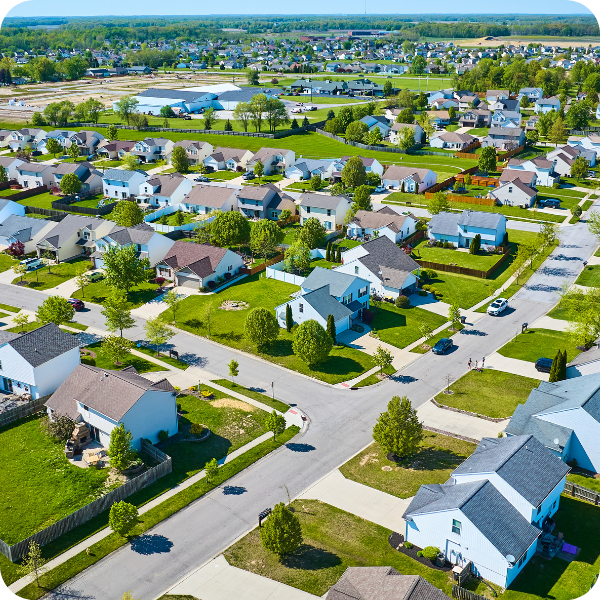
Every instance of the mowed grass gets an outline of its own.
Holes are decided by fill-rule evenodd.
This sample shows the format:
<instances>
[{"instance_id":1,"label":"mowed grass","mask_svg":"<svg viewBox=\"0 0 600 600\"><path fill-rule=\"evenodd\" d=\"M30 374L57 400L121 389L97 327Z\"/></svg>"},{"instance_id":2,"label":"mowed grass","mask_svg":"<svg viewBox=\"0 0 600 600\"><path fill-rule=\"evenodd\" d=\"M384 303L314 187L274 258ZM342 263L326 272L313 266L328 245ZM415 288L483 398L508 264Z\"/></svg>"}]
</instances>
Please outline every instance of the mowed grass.
<instances>
[{"instance_id":1,"label":"mowed grass","mask_svg":"<svg viewBox=\"0 0 600 600\"><path fill-rule=\"evenodd\" d=\"M553 359L559 350L563 351L567 350L567 362L573 360L580 352L577 348L567 332L558 331L543 329L529 329L520 334L497 351L501 354L506 357L522 360L530 362L534 362L543 357Z\"/></svg>"},{"instance_id":2,"label":"mowed grass","mask_svg":"<svg viewBox=\"0 0 600 600\"><path fill-rule=\"evenodd\" d=\"M421 485L443 483L449 479L451 472L475 450L476 444L452 437L425 431L423 441L418 451L412 456L404 458L397 463L389 461L386 454L377 443L373 443L339 468L346 478L401 498L409 498L415 495Z\"/></svg>"},{"instance_id":3,"label":"mowed grass","mask_svg":"<svg viewBox=\"0 0 600 600\"><path fill-rule=\"evenodd\" d=\"M97 282L91 283L73 293L72 297L81 299L85 302L90 302L98 304L102 304L109 296L113 294L113 289L107 283L105 279ZM129 302L130 308L136 308L155 298L156 294L157 284L147 281L131 288L127 297ZM150 270L148 276L152 280L155 276L154 270Z\"/></svg>"},{"instance_id":4,"label":"mowed grass","mask_svg":"<svg viewBox=\"0 0 600 600\"><path fill-rule=\"evenodd\" d=\"M450 385L451 394L440 393L434 398L439 404L494 418L504 418L512 416L517 406L524 403L533 389L538 387L540 380L495 370L484 369L480 372L472 370Z\"/></svg>"},{"instance_id":5,"label":"mowed grass","mask_svg":"<svg viewBox=\"0 0 600 600\"><path fill-rule=\"evenodd\" d=\"M183 300L177 315L177 322L179 327L192 333L204 336L208 335L208 320L207 310L210 311L210 338L222 344L248 352L285 367L332 384L352 379L375 366L372 357L360 351L344 346L334 347L329 356L324 362L311 368L295 355L292 348L293 332L289 334L285 329L281 329L277 340L268 347L257 349L244 335L244 328L246 317L253 308L261 307L271 310L289 300L292 293L298 291L298 287L290 284L262 277L257 274L242 279L216 294L200 296L191 296ZM218 308L226 300L241 300L249 304L249 308L238 311L226 311ZM163 314L169 322L173 320L171 311L167 310Z\"/></svg>"},{"instance_id":6,"label":"mowed grass","mask_svg":"<svg viewBox=\"0 0 600 600\"><path fill-rule=\"evenodd\" d=\"M70 464L64 455L64 443L51 440L40 429L40 418L36 416L14 422L0 430L0 480L3 492L0 498L0 509L3 516L0 522L0 539L9 544L13 544L48 526L84 506L101 495L109 470L84 469Z\"/></svg>"},{"instance_id":7,"label":"mowed grass","mask_svg":"<svg viewBox=\"0 0 600 600\"><path fill-rule=\"evenodd\" d=\"M580 274L575 283L578 285L590 287L600 287L600 265L587 265Z\"/></svg>"},{"instance_id":8,"label":"mowed grass","mask_svg":"<svg viewBox=\"0 0 600 600\"><path fill-rule=\"evenodd\" d=\"M18 260L14 259L8 254L4 253L0 253L0 272L3 272L13 267L18 264Z\"/></svg>"},{"instance_id":9,"label":"mowed grass","mask_svg":"<svg viewBox=\"0 0 600 600\"><path fill-rule=\"evenodd\" d=\"M23 277L20 276L14 279L12 283L16 284L22 281L27 283L24 287L40 290L46 290L56 286L75 277L79 271L84 271L92 267L89 258L83 256L67 262L63 262L56 265L47 265L40 269L26 273Z\"/></svg>"},{"instance_id":10,"label":"mowed grass","mask_svg":"<svg viewBox=\"0 0 600 600\"><path fill-rule=\"evenodd\" d=\"M300 521L303 537L303 543L296 553L281 560L274 554L263 548L260 539L260 530L256 528L225 551L224 555L231 565L322 597L339 579L349 566L392 566L401 573L421 575L435 586L450 595L450 580L445 572L432 569L393 549L387 541L391 531L359 517L315 500L296 500L289 505Z\"/></svg>"},{"instance_id":11,"label":"mowed grass","mask_svg":"<svg viewBox=\"0 0 600 600\"><path fill-rule=\"evenodd\" d=\"M53 210L52 203L53 201L60 202L62 197L53 195L48 192L40 194L36 195L17 201L18 203L23 205ZM99 202L105 196L102 194L93 195L70 206L77 207L96 208Z\"/></svg>"},{"instance_id":12,"label":"mowed grass","mask_svg":"<svg viewBox=\"0 0 600 600\"><path fill-rule=\"evenodd\" d=\"M132 354L127 354L122 360L120 364L115 364L111 358L106 353L102 347L101 342L97 342L85 347L97 355L96 357L82 356L81 362L93 366L103 369L118 371L128 366L133 366L140 373L156 371L164 371L164 368L159 365Z\"/></svg>"},{"instance_id":13,"label":"mowed grass","mask_svg":"<svg viewBox=\"0 0 600 600\"><path fill-rule=\"evenodd\" d=\"M445 264L453 264L462 267L484 271L488 271L501 259L503 255L498 253L487 253L483 251L476 255L471 254L467 251L448 249L428 246L427 240L421 240L414 246L412 256L415 258L430 262Z\"/></svg>"},{"instance_id":14,"label":"mowed grass","mask_svg":"<svg viewBox=\"0 0 600 600\"><path fill-rule=\"evenodd\" d=\"M246 396L284 413L289 409L289 405L282 402L264 393L268 390L259 391L255 389L247 388L227 379L217 379L212 382L220 385L238 393Z\"/></svg>"},{"instance_id":15,"label":"mowed grass","mask_svg":"<svg viewBox=\"0 0 600 600\"><path fill-rule=\"evenodd\" d=\"M370 305L374 316L371 326L376 332L382 341L400 348L404 348L422 337L420 326L425 322L433 329L440 327L447 321L444 317L417 307L399 308L391 303L372 301Z\"/></svg>"}]
</instances>

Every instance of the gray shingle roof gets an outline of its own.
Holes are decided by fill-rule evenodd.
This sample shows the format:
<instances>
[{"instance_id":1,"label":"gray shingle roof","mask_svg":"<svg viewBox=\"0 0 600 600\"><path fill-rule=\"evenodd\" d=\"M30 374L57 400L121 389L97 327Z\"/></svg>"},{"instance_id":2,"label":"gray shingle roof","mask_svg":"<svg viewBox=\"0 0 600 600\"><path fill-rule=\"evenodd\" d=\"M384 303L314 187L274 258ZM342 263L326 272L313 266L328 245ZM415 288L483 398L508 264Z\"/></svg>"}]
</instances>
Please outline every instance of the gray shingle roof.
<instances>
[{"instance_id":1,"label":"gray shingle roof","mask_svg":"<svg viewBox=\"0 0 600 600\"><path fill-rule=\"evenodd\" d=\"M145 178L149 177L146 172L142 170L136 170L114 169L111 168L106 170L103 175L103 180L121 181L125 182L130 180L136 173L144 175Z\"/></svg>"},{"instance_id":2,"label":"gray shingle roof","mask_svg":"<svg viewBox=\"0 0 600 600\"><path fill-rule=\"evenodd\" d=\"M458 233L458 223L460 216L458 213L446 212L440 212L439 214L433 215L429 224L429 231L434 234L456 236Z\"/></svg>"},{"instance_id":3,"label":"gray shingle roof","mask_svg":"<svg viewBox=\"0 0 600 600\"><path fill-rule=\"evenodd\" d=\"M335 322L350 315L354 312L349 308L334 298L331 293L329 285L324 285L323 287L316 289L301 296L300 300L309 304L314 310L318 312L321 317L326 320L329 314L333 315Z\"/></svg>"},{"instance_id":4,"label":"gray shingle roof","mask_svg":"<svg viewBox=\"0 0 600 600\"><path fill-rule=\"evenodd\" d=\"M299 206L315 208L336 210L343 200L349 201L345 196L334 196L306 192L301 194Z\"/></svg>"},{"instance_id":5,"label":"gray shingle roof","mask_svg":"<svg viewBox=\"0 0 600 600\"><path fill-rule=\"evenodd\" d=\"M0 237L15 237L24 243L33 239L33 236L48 225L48 221L25 216L11 215L0 224Z\"/></svg>"},{"instance_id":6,"label":"gray shingle roof","mask_svg":"<svg viewBox=\"0 0 600 600\"><path fill-rule=\"evenodd\" d=\"M104 219L92 217L86 217L69 214L55 226L51 229L47 236L41 239L38 244L45 241L57 248L61 245L61 243L70 237L79 230L86 228L93 230L106 222Z\"/></svg>"},{"instance_id":7,"label":"gray shingle roof","mask_svg":"<svg viewBox=\"0 0 600 600\"><path fill-rule=\"evenodd\" d=\"M191 204L219 209L235 194L236 190L231 188L215 186L211 186L195 185L186 197L181 201L185 204Z\"/></svg>"},{"instance_id":8,"label":"gray shingle roof","mask_svg":"<svg viewBox=\"0 0 600 600\"><path fill-rule=\"evenodd\" d=\"M496 230L499 224L506 221L506 217L504 215L497 213L492 213L469 210L464 210L459 217L458 222L459 225Z\"/></svg>"},{"instance_id":9,"label":"gray shingle roof","mask_svg":"<svg viewBox=\"0 0 600 600\"><path fill-rule=\"evenodd\" d=\"M109 237L120 245L122 246L131 243L146 245L151 238L155 235L155 231L151 226L146 223L142 223L131 227L125 227L117 225L112 229L106 237Z\"/></svg>"},{"instance_id":10,"label":"gray shingle roof","mask_svg":"<svg viewBox=\"0 0 600 600\"><path fill-rule=\"evenodd\" d=\"M326 285L329 285L330 293L337 298L342 297L355 280L360 278L348 274L333 270L320 267L316 267L304 281L301 287L308 290L315 290L321 288ZM369 283L365 280L361 280L366 284Z\"/></svg>"},{"instance_id":11,"label":"gray shingle roof","mask_svg":"<svg viewBox=\"0 0 600 600\"><path fill-rule=\"evenodd\" d=\"M52 322L29 332L17 335L14 339L8 341L8 344L26 360L34 368L39 366L74 348L79 347L79 341L77 337L63 331Z\"/></svg>"}]
</instances>

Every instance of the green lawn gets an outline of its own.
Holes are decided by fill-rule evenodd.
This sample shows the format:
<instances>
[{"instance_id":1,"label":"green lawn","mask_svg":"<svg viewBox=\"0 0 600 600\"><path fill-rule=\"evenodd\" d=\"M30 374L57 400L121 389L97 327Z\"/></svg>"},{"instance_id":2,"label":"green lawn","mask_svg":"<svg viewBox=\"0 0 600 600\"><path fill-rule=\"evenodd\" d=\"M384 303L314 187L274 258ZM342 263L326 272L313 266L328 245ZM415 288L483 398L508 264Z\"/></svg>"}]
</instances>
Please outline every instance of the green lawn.
<instances>
[{"instance_id":1,"label":"green lawn","mask_svg":"<svg viewBox=\"0 0 600 600\"><path fill-rule=\"evenodd\" d=\"M382 341L403 349L423 336L420 331L421 324L428 323L433 330L446 323L447 319L429 311L416 307L410 307L405 309L399 308L390 303L384 302L370 301L371 310L374 314L372 329Z\"/></svg>"},{"instance_id":2,"label":"green lawn","mask_svg":"<svg viewBox=\"0 0 600 600\"><path fill-rule=\"evenodd\" d=\"M432 247L428 245L427 240L420 240L414 247L412 257L426 261L444 264L454 264L461 267L486 271L490 269L502 258L503 254L493 253L489 254L482 250L477 256L461 250Z\"/></svg>"},{"instance_id":3,"label":"green lawn","mask_svg":"<svg viewBox=\"0 0 600 600\"><path fill-rule=\"evenodd\" d=\"M14 422L0 430L0 478L3 492L0 498L0 507L3 517L0 522L0 538L9 544L13 544L42 529L84 506L101 495L109 470L84 469L70 464L64 454L64 443L51 441L41 430L39 415Z\"/></svg>"},{"instance_id":4,"label":"green lawn","mask_svg":"<svg viewBox=\"0 0 600 600\"><path fill-rule=\"evenodd\" d=\"M559 303L556 307L547 313L547 316L559 320L564 320L568 321L572 317L569 313L569 309L565 307L561 307Z\"/></svg>"},{"instance_id":5,"label":"green lawn","mask_svg":"<svg viewBox=\"0 0 600 600\"><path fill-rule=\"evenodd\" d=\"M452 303L457 303L461 308L466 309L471 307L494 293L498 286L497 280L480 278L437 271L437 277L435 278L426 280L426 283L432 286L443 294L441 299L445 302Z\"/></svg>"},{"instance_id":6,"label":"green lawn","mask_svg":"<svg viewBox=\"0 0 600 600\"><path fill-rule=\"evenodd\" d=\"M285 235L282 244L293 245L297 235L301 228L301 226L298 222L284 226L282 229Z\"/></svg>"},{"instance_id":7,"label":"green lawn","mask_svg":"<svg viewBox=\"0 0 600 600\"><path fill-rule=\"evenodd\" d=\"M483 128L472 128L467 131L468 134L474 136L486 136L489 132L489 128L485 127L481 127Z\"/></svg>"},{"instance_id":8,"label":"green lawn","mask_svg":"<svg viewBox=\"0 0 600 600\"><path fill-rule=\"evenodd\" d=\"M24 287L40 290L44 290L55 287L64 282L71 279L77 275L79 269L83 270L85 266L88 270L91 266L89 258L82 257L66 262L60 263L57 265L50 265L50 273L48 266L26 274L22 279L20 276L13 280L13 285L22 280L28 284Z\"/></svg>"},{"instance_id":9,"label":"green lawn","mask_svg":"<svg viewBox=\"0 0 600 600\"><path fill-rule=\"evenodd\" d=\"M458 325L456 329L451 326L438 333L431 338L428 343L424 343L417 346L410 351L416 353L423 354L427 352L440 340L444 338L449 338L456 334L456 333L465 327L462 325Z\"/></svg>"},{"instance_id":10,"label":"green lawn","mask_svg":"<svg viewBox=\"0 0 600 600\"><path fill-rule=\"evenodd\" d=\"M1 303L0 304L0 309L9 311L10 312L16 313L20 312L21 309L20 308L5 304Z\"/></svg>"},{"instance_id":11,"label":"green lawn","mask_svg":"<svg viewBox=\"0 0 600 600\"><path fill-rule=\"evenodd\" d=\"M459 124L455 123L447 126L446 127L446 131L451 132L453 132L460 128Z\"/></svg>"},{"instance_id":12,"label":"green lawn","mask_svg":"<svg viewBox=\"0 0 600 600\"><path fill-rule=\"evenodd\" d=\"M9 269L18 264L18 261L10 256L9 254L4 253L0 253L0 272L3 272Z\"/></svg>"},{"instance_id":13,"label":"green lawn","mask_svg":"<svg viewBox=\"0 0 600 600\"><path fill-rule=\"evenodd\" d=\"M567 477L568 480L578 485L595 491L600 493L600 480L592 475L582 472L571 472Z\"/></svg>"},{"instance_id":14,"label":"green lawn","mask_svg":"<svg viewBox=\"0 0 600 600\"><path fill-rule=\"evenodd\" d=\"M600 287L600 265L587 265L578 277L575 283L578 285L592 287Z\"/></svg>"},{"instance_id":15,"label":"green lawn","mask_svg":"<svg viewBox=\"0 0 600 600\"><path fill-rule=\"evenodd\" d=\"M480 372L472 370L468 372L450 386L453 394L439 393L435 398L438 403L447 406L494 418L504 418L512 416L518 404L524 404L531 391L539 385L540 380L495 370L485 369Z\"/></svg>"},{"instance_id":16,"label":"green lawn","mask_svg":"<svg viewBox=\"0 0 600 600\"><path fill-rule=\"evenodd\" d=\"M443 483L448 480L452 471L475 450L477 444L424 430L424 439L420 448L415 454L396 463L389 461L386 454L377 443L373 443L340 467L340 471L346 478L401 498L409 498L415 495L421 485L428 484Z\"/></svg>"},{"instance_id":17,"label":"green lawn","mask_svg":"<svg viewBox=\"0 0 600 600\"><path fill-rule=\"evenodd\" d=\"M594 203L592 199L588 200L586 200L581 206L582 212L586 212Z\"/></svg>"},{"instance_id":18,"label":"green lawn","mask_svg":"<svg viewBox=\"0 0 600 600\"><path fill-rule=\"evenodd\" d=\"M18 203L23 205L51 210L57 210L52 208L52 202L56 201L60 202L61 197L49 193L51 192L46 192L17 201ZM105 196L101 193L87 198L72 205L73 207L77 206L91 208L96 208L99 201Z\"/></svg>"},{"instance_id":19,"label":"green lawn","mask_svg":"<svg viewBox=\"0 0 600 600\"><path fill-rule=\"evenodd\" d=\"M196 216L191 213L182 211L177 211L168 215L167 214L165 225L172 226L185 225L191 223L194 216ZM183 216L183 220L181 224L177 222L177 216L180 212ZM158 218L155 223L162 222Z\"/></svg>"},{"instance_id":20,"label":"green lawn","mask_svg":"<svg viewBox=\"0 0 600 600\"><path fill-rule=\"evenodd\" d=\"M289 405L282 402L266 394L240 385L227 379L219 379L217 380L213 380L214 383L227 388L240 394L242 394L284 413L289 409Z\"/></svg>"},{"instance_id":21,"label":"green lawn","mask_svg":"<svg viewBox=\"0 0 600 600\"><path fill-rule=\"evenodd\" d=\"M379 372L372 374L355 384L354 387L365 387L376 384L382 381L382 378L380 378L380 370ZM393 366L388 367L384 367L383 373L390 376L395 374L396 370Z\"/></svg>"},{"instance_id":22,"label":"green lawn","mask_svg":"<svg viewBox=\"0 0 600 600\"><path fill-rule=\"evenodd\" d=\"M566 332L542 329L529 329L524 332L519 334L511 341L497 351L502 355L508 357L526 361L533 362L542 357L553 359L559 350L564 351L566 348L567 354L567 362L572 361L579 352Z\"/></svg>"},{"instance_id":23,"label":"green lawn","mask_svg":"<svg viewBox=\"0 0 600 600\"><path fill-rule=\"evenodd\" d=\"M293 353L292 346L293 333L289 335L285 329L280 330L279 338L269 347L259 350L248 342L244 335L244 323L250 309L261 307L271 310L290 299L290 294L298 290L297 286L271 279L260 278L258 274L240 280L218 293L205 296L190 296L182 301L178 314L178 326L183 329L206 337L208 333L207 309L211 310L210 321L210 337L217 342L258 355L262 358L299 372L333 384L352 379L374 366L373 360L369 355L354 349L342 346L334 348L326 361L311 369ZM225 311L218 308L226 300L243 300L249 304L249 309L238 311ZM166 320L172 321L171 311L165 311Z\"/></svg>"},{"instance_id":24,"label":"green lawn","mask_svg":"<svg viewBox=\"0 0 600 600\"><path fill-rule=\"evenodd\" d=\"M150 348L151 347L141 346L134 349L145 354L153 357L174 367L182 370L186 370L189 366L189 364L181 360L171 358L166 354L160 353L157 357L154 347Z\"/></svg>"},{"instance_id":25,"label":"green lawn","mask_svg":"<svg viewBox=\"0 0 600 600\"><path fill-rule=\"evenodd\" d=\"M322 597L339 579L348 566L392 566L403 574L421 575L435 586L450 594L450 580L446 572L432 569L393 549L387 541L391 531L364 519L315 500L296 500L290 504L301 524L304 543L295 554L282 560L262 547L258 527L232 545L224 554L231 565Z\"/></svg>"},{"instance_id":26,"label":"green lawn","mask_svg":"<svg viewBox=\"0 0 600 600\"><path fill-rule=\"evenodd\" d=\"M140 373L156 371L163 371L164 368L157 364L146 360L133 354L129 354L124 357L121 364L117 365L105 353L101 346L101 342L97 342L86 347L86 349L96 354L96 357L82 356L81 362L98 368L117 371L131 365Z\"/></svg>"},{"instance_id":27,"label":"green lawn","mask_svg":"<svg viewBox=\"0 0 600 600\"><path fill-rule=\"evenodd\" d=\"M72 294L72 297L81 299L85 302L90 302L98 304L102 304L106 298L112 294L113 290L107 284L105 279L97 282L91 283L85 286L83 290L78 290ZM136 308L155 298L156 296L155 291L158 286L154 283L147 281L132 288L129 292L128 297L129 303L131 308ZM155 273L151 270L149 273L149 279L154 279Z\"/></svg>"},{"instance_id":28,"label":"green lawn","mask_svg":"<svg viewBox=\"0 0 600 600\"><path fill-rule=\"evenodd\" d=\"M0 191L0 198L9 198L14 195L28 190L22 188L20 189L15 189L7 188L5 189ZM7 155L3 155L1 156L5 156Z\"/></svg>"},{"instance_id":29,"label":"green lawn","mask_svg":"<svg viewBox=\"0 0 600 600\"><path fill-rule=\"evenodd\" d=\"M543 194L547 194L549 196L568 196L581 199L587 194L580 191L574 190L567 188L563 188L555 189L551 187L545 186L536 186L539 193Z\"/></svg>"}]
</instances>

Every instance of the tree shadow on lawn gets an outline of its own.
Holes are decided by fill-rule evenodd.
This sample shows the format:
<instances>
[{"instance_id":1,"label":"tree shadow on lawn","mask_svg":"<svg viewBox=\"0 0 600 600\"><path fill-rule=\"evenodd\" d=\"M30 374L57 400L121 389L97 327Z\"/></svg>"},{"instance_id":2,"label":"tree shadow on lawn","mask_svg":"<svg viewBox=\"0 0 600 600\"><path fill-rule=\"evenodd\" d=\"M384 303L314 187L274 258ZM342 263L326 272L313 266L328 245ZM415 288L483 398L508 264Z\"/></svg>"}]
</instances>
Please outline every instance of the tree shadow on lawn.
<instances>
[{"instance_id":1,"label":"tree shadow on lawn","mask_svg":"<svg viewBox=\"0 0 600 600\"><path fill-rule=\"evenodd\" d=\"M451 468L456 467L465 460L465 456L451 450L425 446L417 453L409 457L401 457L396 463L399 467L416 471L430 471L445 470Z\"/></svg>"},{"instance_id":2,"label":"tree shadow on lawn","mask_svg":"<svg viewBox=\"0 0 600 600\"><path fill-rule=\"evenodd\" d=\"M283 566L290 569L295 569L315 571L339 566L342 562L340 558L335 554L324 549L315 547L308 544L302 544L296 553L286 557L281 561Z\"/></svg>"}]
</instances>

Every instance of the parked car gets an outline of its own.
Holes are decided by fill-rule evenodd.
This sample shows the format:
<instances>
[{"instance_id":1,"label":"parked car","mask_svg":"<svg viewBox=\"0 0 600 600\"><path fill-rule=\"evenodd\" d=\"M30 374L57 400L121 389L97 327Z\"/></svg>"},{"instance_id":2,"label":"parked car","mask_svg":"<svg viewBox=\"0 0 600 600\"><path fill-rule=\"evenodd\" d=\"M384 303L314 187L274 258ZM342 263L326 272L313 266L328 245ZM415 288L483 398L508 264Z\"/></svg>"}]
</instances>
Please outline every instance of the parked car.
<instances>
[{"instance_id":1,"label":"parked car","mask_svg":"<svg viewBox=\"0 0 600 600\"><path fill-rule=\"evenodd\" d=\"M255 178L257 176L252 172L247 172L242 176L244 180L251 180Z\"/></svg>"},{"instance_id":2,"label":"parked car","mask_svg":"<svg viewBox=\"0 0 600 600\"><path fill-rule=\"evenodd\" d=\"M504 298L498 298L488 306L487 310L487 314L494 316L498 315L505 310L508 306L508 300Z\"/></svg>"},{"instance_id":3,"label":"parked car","mask_svg":"<svg viewBox=\"0 0 600 600\"><path fill-rule=\"evenodd\" d=\"M386 191L386 190L385 186L380 186L382 185L375 187L374 193L382 193Z\"/></svg>"},{"instance_id":4,"label":"parked car","mask_svg":"<svg viewBox=\"0 0 600 600\"><path fill-rule=\"evenodd\" d=\"M554 199L550 198L550 199L539 200L538 203L540 207L547 207L551 208L560 209L560 202L558 199Z\"/></svg>"},{"instance_id":5,"label":"parked car","mask_svg":"<svg viewBox=\"0 0 600 600\"><path fill-rule=\"evenodd\" d=\"M104 278L104 274L98 271L91 273L87 274L87 280L91 283L103 280Z\"/></svg>"},{"instance_id":6,"label":"parked car","mask_svg":"<svg viewBox=\"0 0 600 600\"><path fill-rule=\"evenodd\" d=\"M540 358L535 362L535 367L538 372L550 373L553 361L552 359L546 358Z\"/></svg>"},{"instance_id":7,"label":"parked car","mask_svg":"<svg viewBox=\"0 0 600 600\"><path fill-rule=\"evenodd\" d=\"M192 119L191 115L187 114L183 114L182 113L181 118L185 120L190 120Z\"/></svg>"},{"instance_id":8,"label":"parked car","mask_svg":"<svg viewBox=\"0 0 600 600\"><path fill-rule=\"evenodd\" d=\"M35 269L41 268L44 264L40 259L36 257L32 257L21 261L20 262L21 265L25 265L27 270L28 271L37 270Z\"/></svg>"},{"instance_id":9,"label":"parked car","mask_svg":"<svg viewBox=\"0 0 600 600\"><path fill-rule=\"evenodd\" d=\"M442 338L433 346L432 351L435 354L444 354L448 350L453 347L453 343L452 339L448 338Z\"/></svg>"},{"instance_id":10,"label":"parked car","mask_svg":"<svg viewBox=\"0 0 600 600\"><path fill-rule=\"evenodd\" d=\"M67 302L73 306L76 311L79 311L84 309L85 307L84 303L80 300L75 298L69 298L68 297Z\"/></svg>"},{"instance_id":11,"label":"parked car","mask_svg":"<svg viewBox=\"0 0 600 600\"><path fill-rule=\"evenodd\" d=\"M597 176L596 172L592 171L588 171L588 177L595 178Z\"/></svg>"},{"instance_id":12,"label":"parked car","mask_svg":"<svg viewBox=\"0 0 600 600\"><path fill-rule=\"evenodd\" d=\"M296 103L296 106L304 106L304 103L300 102Z\"/></svg>"},{"instance_id":13,"label":"parked car","mask_svg":"<svg viewBox=\"0 0 600 600\"><path fill-rule=\"evenodd\" d=\"M210 179L203 175L200 175L193 180L196 182L206 182L210 181Z\"/></svg>"}]
</instances>

